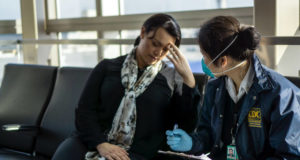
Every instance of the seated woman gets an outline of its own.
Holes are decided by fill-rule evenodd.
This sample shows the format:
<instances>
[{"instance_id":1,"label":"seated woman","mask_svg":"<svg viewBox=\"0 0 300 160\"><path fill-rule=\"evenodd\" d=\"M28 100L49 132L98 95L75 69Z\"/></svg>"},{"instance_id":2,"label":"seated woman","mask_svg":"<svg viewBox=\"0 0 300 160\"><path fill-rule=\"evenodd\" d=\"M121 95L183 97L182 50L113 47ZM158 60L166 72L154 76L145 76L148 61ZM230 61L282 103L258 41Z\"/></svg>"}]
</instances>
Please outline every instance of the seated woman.
<instances>
[{"instance_id":1,"label":"seated woman","mask_svg":"<svg viewBox=\"0 0 300 160\"><path fill-rule=\"evenodd\" d=\"M89 151L86 155L86 160L99 159L117 160L140 159L150 159L154 157L159 149L165 142L165 138L164 133L166 129L170 129L176 123L181 126L190 131L196 127L197 110L199 99L199 93L195 86L195 80L186 58L182 55L178 49L181 39L181 33L180 28L176 21L171 16L164 14L156 14L147 19L144 23L141 29L140 35L136 40L134 49L127 55L112 59L106 59L100 62L94 69L91 74L81 97L76 113L76 124L81 141L87 146ZM167 66L162 60L166 55L173 64L175 68ZM170 55L166 54L170 51Z\"/></svg>"},{"instance_id":2,"label":"seated woman","mask_svg":"<svg viewBox=\"0 0 300 160\"><path fill-rule=\"evenodd\" d=\"M203 71L208 75L212 77L217 77L210 80L207 85L204 99L204 103L201 109L200 122L196 133L187 134L184 130L179 129L167 132L168 143L171 148L176 151L183 151L198 154L210 152L210 156L214 159L244 159L248 160L265 159L300 159L300 90L294 85L281 75L262 65L254 52L258 46L260 41L260 36L254 27L246 26L241 26L236 18L229 16L218 16L209 20L202 26L198 36L199 45L203 56L202 65Z\"/></svg>"}]
</instances>

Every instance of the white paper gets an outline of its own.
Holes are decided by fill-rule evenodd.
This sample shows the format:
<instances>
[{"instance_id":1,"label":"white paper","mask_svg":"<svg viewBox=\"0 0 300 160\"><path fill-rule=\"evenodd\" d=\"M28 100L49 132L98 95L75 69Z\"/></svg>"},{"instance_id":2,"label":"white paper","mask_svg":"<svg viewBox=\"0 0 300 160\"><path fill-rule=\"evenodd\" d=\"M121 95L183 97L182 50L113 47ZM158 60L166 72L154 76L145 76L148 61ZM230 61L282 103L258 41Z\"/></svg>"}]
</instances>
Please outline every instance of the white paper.
<instances>
[{"instance_id":1,"label":"white paper","mask_svg":"<svg viewBox=\"0 0 300 160\"><path fill-rule=\"evenodd\" d=\"M163 154L172 155L179 156L187 158L202 160L212 160L208 157L209 153L205 154L203 154L199 156L192 155L178 152L167 151L163 151L159 150L158 153Z\"/></svg>"}]
</instances>

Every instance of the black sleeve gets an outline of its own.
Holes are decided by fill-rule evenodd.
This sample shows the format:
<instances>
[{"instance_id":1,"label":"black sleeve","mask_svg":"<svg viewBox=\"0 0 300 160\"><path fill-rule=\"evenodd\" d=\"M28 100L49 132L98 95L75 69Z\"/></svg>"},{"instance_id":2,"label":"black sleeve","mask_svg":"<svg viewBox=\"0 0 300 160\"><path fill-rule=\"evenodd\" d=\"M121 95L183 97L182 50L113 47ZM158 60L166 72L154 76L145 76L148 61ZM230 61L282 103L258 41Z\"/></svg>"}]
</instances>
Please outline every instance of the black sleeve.
<instances>
[{"instance_id":1,"label":"black sleeve","mask_svg":"<svg viewBox=\"0 0 300 160\"><path fill-rule=\"evenodd\" d=\"M193 88L191 88L182 82L182 79L174 78L178 80L176 80L174 92L171 101L171 112L173 116L174 125L176 123L177 123L179 127L187 132L191 132L195 130L197 124L198 118L198 112L200 104L200 95L197 85Z\"/></svg>"},{"instance_id":2,"label":"black sleeve","mask_svg":"<svg viewBox=\"0 0 300 160\"><path fill-rule=\"evenodd\" d=\"M76 110L76 115L75 119L76 127L79 133L79 137L88 148L90 150L96 150L96 146L99 144L107 141L106 137L103 130L101 128L99 122L98 114L100 107L100 100L101 102L100 91L101 85L105 75L106 65L106 60L101 61L92 71L84 89L79 102L78 107Z\"/></svg>"}]
</instances>

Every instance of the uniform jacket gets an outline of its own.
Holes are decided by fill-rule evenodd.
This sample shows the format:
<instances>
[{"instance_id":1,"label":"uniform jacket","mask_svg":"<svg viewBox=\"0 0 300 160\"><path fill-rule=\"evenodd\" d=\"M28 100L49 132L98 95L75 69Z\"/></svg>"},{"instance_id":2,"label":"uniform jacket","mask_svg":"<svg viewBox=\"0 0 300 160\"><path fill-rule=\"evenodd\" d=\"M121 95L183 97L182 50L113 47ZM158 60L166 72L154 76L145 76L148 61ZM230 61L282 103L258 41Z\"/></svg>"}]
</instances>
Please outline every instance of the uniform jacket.
<instances>
[{"instance_id":1,"label":"uniform jacket","mask_svg":"<svg viewBox=\"0 0 300 160\"><path fill-rule=\"evenodd\" d=\"M255 72L254 81L248 93L244 97L240 110L239 118L237 122L236 137L236 145L239 158L248 160L257 159L300 159L300 90L293 84L281 75L262 65L255 53L251 62ZM210 80L207 85L203 104L200 115L200 122L196 133L192 134L193 142L192 153L202 153L211 152L212 155L218 153L224 145L221 138L225 105L228 100L224 95L228 92L225 86L225 76L220 78Z\"/></svg>"}]
</instances>

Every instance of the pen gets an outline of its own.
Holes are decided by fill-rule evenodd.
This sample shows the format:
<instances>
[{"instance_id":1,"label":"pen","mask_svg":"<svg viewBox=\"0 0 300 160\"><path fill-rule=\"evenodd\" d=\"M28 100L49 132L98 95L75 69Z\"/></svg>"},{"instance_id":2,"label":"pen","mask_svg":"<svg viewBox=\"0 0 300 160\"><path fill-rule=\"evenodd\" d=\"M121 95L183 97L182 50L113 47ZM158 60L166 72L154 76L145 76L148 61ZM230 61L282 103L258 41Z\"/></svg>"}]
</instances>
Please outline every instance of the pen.
<instances>
[{"instance_id":1,"label":"pen","mask_svg":"<svg viewBox=\"0 0 300 160\"><path fill-rule=\"evenodd\" d=\"M211 153L209 152L204 155L207 156Z\"/></svg>"},{"instance_id":2,"label":"pen","mask_svg":"<svg viewBox=\"0 0 300 160\"><path fill-rule=\"evenodd\" d=\"M173 128L173 130L178 129L178 124L175 124Z\"/></svg>"}]
</instances>

